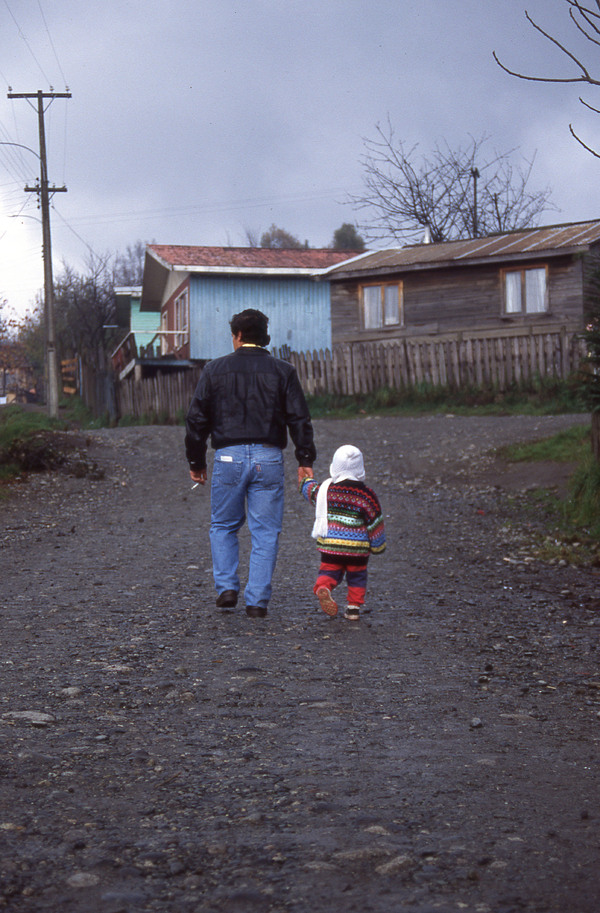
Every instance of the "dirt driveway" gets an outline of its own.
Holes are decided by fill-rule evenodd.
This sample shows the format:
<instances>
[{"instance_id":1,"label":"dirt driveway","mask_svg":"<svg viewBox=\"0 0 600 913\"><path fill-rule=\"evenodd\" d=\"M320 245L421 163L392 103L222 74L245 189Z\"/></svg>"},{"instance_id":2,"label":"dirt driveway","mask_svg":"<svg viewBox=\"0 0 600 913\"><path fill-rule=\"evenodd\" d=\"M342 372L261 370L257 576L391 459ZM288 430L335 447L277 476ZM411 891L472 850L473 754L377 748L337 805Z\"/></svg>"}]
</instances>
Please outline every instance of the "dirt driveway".
<instances>
[{"instance_id":1,"label":"dirt driveway","mask_svg":"<svg viewBox=\"0 0 600 913\"><path fill-rule=\"evenodd\" d=\"M368 616L356 624L328 618L316 608L311 589L317 561L309 506L295 493L293 455L286 455L288 485L285 524L272 604L264 621L215 610L207 535L209 507L207 491L190 489L179 428L131 428L94 432L89 451L105 477L34 476L1 505L0 560L2 636L0 716L0 908L51 913L264 913L392 913L518 913L596 913L600 908L600 702L598 569L539 562L529 545L537 518L525 513L513 493L543 482L563 486L565 473L553 467L512 470L485 454L499 444L545 436L585 418L431 418L315 422L321 478L337 445L351 442L364 449L368 480L380 495L386 516L389 551L371 562Z\"/></svg>"}]
</instances>

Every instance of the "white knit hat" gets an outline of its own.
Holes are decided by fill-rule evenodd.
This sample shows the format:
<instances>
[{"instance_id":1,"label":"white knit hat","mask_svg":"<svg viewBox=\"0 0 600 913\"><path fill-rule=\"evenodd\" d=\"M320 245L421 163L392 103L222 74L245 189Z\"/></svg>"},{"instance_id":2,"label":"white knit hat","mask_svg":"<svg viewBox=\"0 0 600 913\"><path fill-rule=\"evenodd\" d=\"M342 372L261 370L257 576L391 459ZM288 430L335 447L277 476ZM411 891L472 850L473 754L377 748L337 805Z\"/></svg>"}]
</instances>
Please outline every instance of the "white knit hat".
<instances>
[{"instance_id":1,"label":"white knit hat","mask_svg":"<svg viewBox=\"0 0 600 913\"><path fill-rule=\"evenodd\" d=\"M325 538L328 530L327 511L327 494L331 482L336 483L343 480L349 480L359 481L365 479L365 473L363 457L361 451L352 445L343 445L334 454L330 467L331 478L327 479L321 484L317 493L316 504L316 515L312 533L313 538Z\"/></svg>"},{"instance_id":2,"label":"white knit hat","mask_svg":"<svg viewBox=\"0 0 600 913\"><path fill-rule=\"evenodd\" d=\"M330 467L330 473L334 483L348 479L357 481L364 480L365 476L365 472L363 456L360 450L352 445L343 445L335 451Z\"/></svg>"}]
</instances>

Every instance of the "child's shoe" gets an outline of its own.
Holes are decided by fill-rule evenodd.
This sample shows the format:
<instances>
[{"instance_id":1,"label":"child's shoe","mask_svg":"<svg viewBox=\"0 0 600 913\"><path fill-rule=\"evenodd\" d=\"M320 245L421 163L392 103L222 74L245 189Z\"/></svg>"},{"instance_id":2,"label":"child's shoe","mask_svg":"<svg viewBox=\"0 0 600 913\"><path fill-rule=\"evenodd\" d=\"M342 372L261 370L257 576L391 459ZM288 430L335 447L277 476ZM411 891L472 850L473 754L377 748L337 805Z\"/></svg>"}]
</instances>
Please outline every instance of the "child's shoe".
<instances>
[{"instance_id":1,"label":"child's shoe","mask_svg":"<svg viewBox=\"0 0 600 913\"><path fill-rule=\"evenodd\" d=\"M322 609L326 614L332 617L338 614L338 607L331 595L331 591L326 587L320 587L316 594Z\"/></svg>"},{"instance_id":2,"label":"child's shoe","mask_svg":"<svg viewBox=\"0 0 600 913\"><path fill-rule=\"evenodd\" d=\"M345 612L345 618L349 620L359 620L360 616L360 607L353 605L348 605Z\"/></svg>"}]
</instances>

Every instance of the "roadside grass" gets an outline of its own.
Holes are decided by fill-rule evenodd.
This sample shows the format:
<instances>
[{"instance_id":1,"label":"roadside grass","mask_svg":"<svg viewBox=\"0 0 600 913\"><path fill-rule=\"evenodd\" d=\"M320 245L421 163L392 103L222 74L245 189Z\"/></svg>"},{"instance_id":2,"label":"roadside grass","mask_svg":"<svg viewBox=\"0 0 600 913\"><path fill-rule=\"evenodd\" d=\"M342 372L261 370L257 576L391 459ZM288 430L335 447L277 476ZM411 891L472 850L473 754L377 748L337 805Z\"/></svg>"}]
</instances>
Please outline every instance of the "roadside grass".
<instances>
[{"instance_id":1,"label":"roadside grass","mask_svg":"<svg viewBox=\"0 0 600 913\"><path fill-rule=\"evenodd\" d=\"M409 416L434 413L464 415L542 415L587 412L588 408L576 383L550 379L539 379L526 387L515 385L502 394L493 389L474 388L456 391L424 384L408 390L384 388L368 394L346 395L327 394L306 397L313 418L353 418L363 414L376 415L396 414Z\"/></svg>"},{"instance_id":2,"label":"roadside grass","mask_svg":"<svg viewBox=\"0 0 600 913\"><path fill-rule=\"evenodd\" d=\"M513 462L525 462L548 461L573 463L576 467L569 481L568 494L563 500L551 491L541 489L527 496L529 505L537 516L543 515L555 523L560 536L546 537L538 556L545 560L557 558L580 564L590 551L596 555L594 563L598 562L600 553L594 544L600 543L600 464L595 460L591 450L591 425L576 425L551 437L528 443L516 444L497 449L496 454L503 459Z\"/></svg>"},{"instance_id":3,"label":"roadside grass","mask_svg":"<svg viewBox=\"0 0 600 913\"><path fill-rule=\"evenodd\" d=\"M582 462L591 448L589 424L581 424L560 432L551 437L527 443L519 443L498 448L496 452L499 457L511 462L530 462L543 461L566 462Z\"/></svg>"},{"instance_id":4,"label":"roadside grass","mask_svg":"<svg viewBox=\"0 0 600 913\"><path fill-rule=\"evenodd\" d=\"M61 458L56 443L56 433L84 428L98 427L100 423L95 419L79 398L72 397L60 404L60 418L53 419L40 409L25 408L19 405L10 405L0 408L0 485L18 479L35 463L41 468L55 465Z\"/></svg>"}]
</instances>

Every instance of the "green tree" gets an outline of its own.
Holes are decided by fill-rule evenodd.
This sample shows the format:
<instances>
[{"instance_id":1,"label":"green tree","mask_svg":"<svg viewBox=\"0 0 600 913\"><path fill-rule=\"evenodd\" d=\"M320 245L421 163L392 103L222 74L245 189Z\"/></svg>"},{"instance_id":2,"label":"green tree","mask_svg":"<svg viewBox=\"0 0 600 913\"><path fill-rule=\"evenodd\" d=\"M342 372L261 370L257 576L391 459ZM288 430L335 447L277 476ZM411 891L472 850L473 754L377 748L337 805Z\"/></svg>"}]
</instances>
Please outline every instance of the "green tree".
<instances>
[{"instance_id":1,"label":"green tree","mask_svg":"<svg viewBox=\"0 0 600 913\"><path fill-rule=\"evenodd\" d=\"M361 252L365 250L365 243L363 238L358 233L355 225L351 223L343 223L334 233L333 237L332 248L336 250L353 250Z\"/></svg>"},{"instance_id":2,"label":"green tree","mask_svg":"<svg viewBox=\"0 0 600 913\"><path fill-rule=\"evenodd\" d=\"M600 462L600 268L592 275L590 283L590 292L586 309L586 326L583 334L587 349L587 359L583 376L584 390L592 415L592 449L597 461Z\"/></svg>"},{"instance_id":3,"label":"green tree","mask_svg":"<svg viewBox=\"0 0 600 913\"><path fill-rule=\"evenodd\" d=\"M43 306L38 302L36 308L25 316L20 322L18 330L18 338L24 349L28 360L31 365L38 382L38 386L43 382L45 367L45 330L43 314Z\"/></svg>"},{"instance_id":4,"label":"green tree","mask_svg":"<svg viewBox=\"0 0 600 913\"><path fill-rule=\"evenodd\" d=\"M261 248L284 249L297 249L308 248L308 242L301 244L300 240L285 230L273 224L272 224L268 230L261 235L260 244Z\"/></svg>"}]
</instances>

